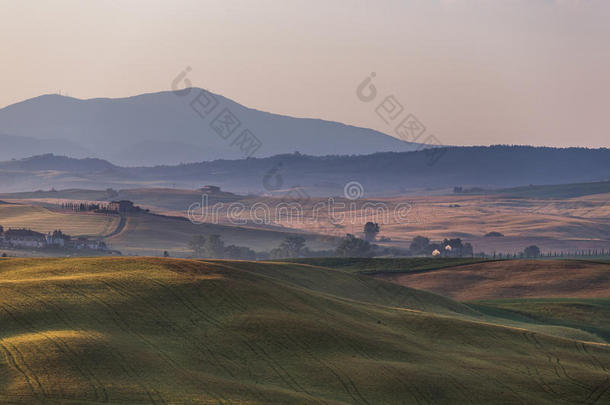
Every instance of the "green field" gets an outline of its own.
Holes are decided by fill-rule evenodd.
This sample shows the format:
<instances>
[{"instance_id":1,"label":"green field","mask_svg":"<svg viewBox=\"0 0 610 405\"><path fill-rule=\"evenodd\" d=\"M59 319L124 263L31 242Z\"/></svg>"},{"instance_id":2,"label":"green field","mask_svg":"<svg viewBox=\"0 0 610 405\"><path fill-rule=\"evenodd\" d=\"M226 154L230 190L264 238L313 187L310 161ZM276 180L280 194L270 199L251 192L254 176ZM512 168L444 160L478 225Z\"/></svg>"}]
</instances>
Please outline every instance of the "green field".
<instances>
[{"instance_id":1,"label":"green field","mask_svg":"<svg viewBox=\"0 0 610 405\"><path fill-rule=\"evenodd\" d=\"M491 260L476 258L441 258L419 257L411 258L316 258L294 259L289 261L291 262L331 268L354 273L370 274L389 273L411 273L435 270L443 268L487 262Z\"/></svg>"},{"instance_id":2,"label":"green field","mask_svg":"<svg viewBox=\"0 0 610 405\"><path fill-rule=\"evenodd\" d=\"M579 183L549 185L537 185L525 186L488 191L488 193L495 194L499 193L517 197L530 198L575 198L590 195L610 193L610 180L603 182Z\"/></svg>"},{"instance_id":3,"label":"green field","mask_svg":"<svg viewBox=\"0 0 610 405\"><path fill-rule=\"evenodd\" d=\"M493 316L500 316L526 322L537 323L550 323L572 328L578 328L596 335L610 343L610 299L506 299L504 300L481 301L469 303L473 308Z\"/></svg>"},{"instance_id":4,"label":"green field","mask_svg":"<svg viewBox=\"0 0 610 405\"><path fill-rule=\"evenodd\" d=\"M578 327L592 321L573 315L574 326L555 327L549 316L534 323L529 315L517 320L512 309L489 313L490 303L477 303L473 306L350 272L292 263L266 263L139 258L93 258L89 259L0 259L0 401L5 403L224 404L378 404L535 403L539 404L608 403L610 399L610 347L601 337Z\"/></svg>"}]
</instances>

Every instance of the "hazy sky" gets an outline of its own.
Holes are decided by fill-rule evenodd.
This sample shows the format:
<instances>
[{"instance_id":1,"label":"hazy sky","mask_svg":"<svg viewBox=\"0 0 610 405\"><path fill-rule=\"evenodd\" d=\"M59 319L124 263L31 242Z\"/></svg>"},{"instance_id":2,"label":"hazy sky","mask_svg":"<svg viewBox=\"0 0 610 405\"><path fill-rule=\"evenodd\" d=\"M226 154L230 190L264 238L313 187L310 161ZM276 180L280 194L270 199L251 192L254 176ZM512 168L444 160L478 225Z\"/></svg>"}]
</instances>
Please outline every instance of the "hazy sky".
<instances>
[{"instance_id":1,"label":"hazy sky","mask_svg":"<svg viewBox=\"0 0 610 405\"><path fill-rule=\"evenodd\" d=\"M188 76L195 86L203 87L255 109L301 117L314 117L374 128L390 134L394 131L374 111L387 94L394 97L444 143L457 145L506 143L566 146L610 146L610 1L602 0L445 0L363 0L113 1L0 1L0 53L2 57L0 107L42 94L61 92L77 98L120 97L169 89L172 81L187 65L193 69ZM366 104L356 97L356 88L372 71L378 99Z\"/></svg>"}]
</instances>

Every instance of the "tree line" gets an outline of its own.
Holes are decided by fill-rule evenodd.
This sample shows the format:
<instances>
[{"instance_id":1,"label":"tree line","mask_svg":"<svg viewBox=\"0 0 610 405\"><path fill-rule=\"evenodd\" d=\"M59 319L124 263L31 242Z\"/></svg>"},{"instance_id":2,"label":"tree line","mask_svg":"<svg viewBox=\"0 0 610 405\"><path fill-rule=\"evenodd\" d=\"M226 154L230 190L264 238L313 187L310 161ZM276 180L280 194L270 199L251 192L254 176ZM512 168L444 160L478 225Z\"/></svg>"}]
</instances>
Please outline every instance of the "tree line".
<instances>
[{"instance_id":1,"label":"tree line","mask_svg":"<svg viewBox=\"0 0 610 405\"><path fill-rule=\"evenodd\" d=\"M542 253L540 248L535 245L527 246L523 251L516 253L498 253L488 254L484 252L475 253L472 243L465 242L460 238L446 238L436 242L427 237L419 235L413 238L408 249L382 246L376 244L377 236L381 230L377 223L369 222L364 226L361 238L353 234L347 234L339 242L336 248L327 250L311 250L306 244L305 238L297 235L287 237L275 248L267 252L257 252L247 247L232 245L226 246L219 235L197 235L192 238L188 245L194 257L209 258L220 258L244 260L256 260L319 257L368 257L383 256L406 257L475 257L499 259L581 256L599 256L610 255L610 250L600 249L580 250L572 253L560 252L552 252ZM384 242L390 239L381 237L380 241Z\"/></svg>"}]
</instances>

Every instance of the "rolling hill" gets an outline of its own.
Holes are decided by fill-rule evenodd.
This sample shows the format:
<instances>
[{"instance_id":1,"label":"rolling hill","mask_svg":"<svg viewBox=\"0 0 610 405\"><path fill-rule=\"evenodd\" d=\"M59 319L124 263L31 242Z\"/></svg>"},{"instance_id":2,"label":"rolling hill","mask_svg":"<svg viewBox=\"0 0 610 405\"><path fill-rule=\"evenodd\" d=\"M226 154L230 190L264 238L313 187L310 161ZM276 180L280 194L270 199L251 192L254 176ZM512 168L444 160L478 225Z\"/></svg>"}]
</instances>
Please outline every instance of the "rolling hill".
<instances>
[{"instance_id":1,"label":"rolling hill","mask_svg":"<svg viewBox=\"0 0 610 405\"><path fill-rule=\"evenodd\" d=\"M333 247L337 242L337 238L299 232L279 227L270 228L208 223L195 224L183 217L159 215L143 212L127 214L123 220L118 214L100 214L92 212L80 212L64 211L57 208L47 208L39 205L19 204L0 204L0 224L5 228L26 228L45 233L59 229L71 236L90 236L104 240L111 248L127 255L146 255L157 256L166 251L175 257L188 257L192 254L187 245L194 236L218 234L227 245L245 246L257 251L269 251L282 243L286 237L297 235L304 237L308 247L314 250L326 250Z\"/></svg>"},{"instance_id":2,"label":"rolling hill","mask_svg":"<svg viewBox=\"0 0 610 405\"><path fill-rule=\"evenodd\" d=\"M74 142L57 139L46 139L42 140L23 136L13 136L0 133L0 145L3 145L0 149L0 161L15 159L21 159L30 157L36 155L51 153L70 156L76 158L84 158L92 154Z\"/></svg>"},{"instance_id":3,"label":"rolling hill","mask_svg":"<svg viewBox=\"0 0 610 405\"><path fill-rule=\"evenodd\" d=\"M337 242L337 238L303 233L297 233L288 229L268 229L208 223L195 224L184 218L141 213L128 215L124 230L117 234L105 240L114 248L126 254L143 255L159 255L164 251L168 251L172 256L183 257L188 257L193 254L188 248L188 242L196 235L206 235L219 234L227 245L233 244L248 247L256 251L268 251L280 245L286 237L297 235L304 237L308 247L314 250L326 250L333 247Z\"/></svg>"},{"instance_id":4,"label":"rolling hill","mask_svg":"<svg viewBox=\"0 0 610 405\"><path fill-rule=\"evenodd\" d=\"M337 258L311 258L291 259L290 262L315 266L330 268L357 274L375 275L378 274L397 274L422 272L478 263L487 263L492 261L479 258L448 258L444 257L440 258L423 257L403 258Z\"/></svg>"},{"instance_id":5,"label":"rolling hill","mask_svg":"<svg viewBox=\"0 0 610 405\"><path fill-rule=\"evenodd\" d=\"M406 286L429 291L462 301L519 298L610 298L610 263L579 260L509 260L465 265L457 267L449 267L420 271L377 274L377 277Z\"/></svg>"},{"instance_id":6,"label":"rolling hill","mask_svg":"<svg viewBox=\"0 0 610 405\"><path fill-rule=\"evenodd\" d=\"M28 228L38 232L47 233L59 229L70 235L79 236L87 236L102 237L112 232L117 226L119 222L119 215L102 215L90 213L73 213L53 211L39 206L18 204L2 204L0 207L0 223L5 229L12 228Z\"/></svg>"},{"instance_id":7,"label":"rolling hill","mask_svg":"<svg viewBox=\"0 0 610 405\"><path fill-rule=\"evenodd\" d=\"M0 110L0 131L15 136L31 137L43 141L52 139L79 145L83 149L95 152L89 156L110 160L114 163L128 166L170 164L217 159L236 159L245 157L244 152L234 142L239 133L248 128L259 140L261 145L254 156L261 157L297 151L313 155L342 154L363 154L385 151L406 151L415 149L415 145L375 131L322 120L296 118L272 114L248 108L219 95L206 92L207 96L214 99L216 108L203 114L200 105L204 101L199 97L203 89L188 89L189 94L168 91L117 99L104 99L100 98L83 100L57 95L45 95L8 106ZM219 134L213 129L216 118L225 119L219 114L228 110L241 125L234 129L235 134ZM22 157L25 151L13 150L14 158ZM56 152L55 148L44 152Z\"/></svg>"},{"instance_id":8,"label":"rolling hill","mask_svg":"<svg viewBox=\"0 0 610 405\"><path fill-rule=\"evenodd\" d=\"M610 181L603 181L601 182L582 183L560 184L538 185L533 185L509 188L493 190L466 190L465 194L504 194L511 197L528 198L550 198L554 199L561 198L565 199L586 196L610 193Z\"/></svg>"},{"instance_id":9,"label":"rolling hill","mask_svg":"<svg viewBox=\"0 0 610 405\"><path fill-rule=\"evenodd\" d=\"M569 327L576 327L599 336L606 341L610 341L610 299L546 298L544 299L509 299L487 300L468 302L470 306L490 315L515 318L521 320L528 319L532 322L544 322Z\"/></svg>"},{"instance_id":10,"label":"rolling hill","mask_svg":"<svg viewBox=\"0 0 610 405\"><path fill-rule=\"evenodd\" d=\"M571 255L576 251L593 249L606 252L610 247L610 226L607 219L610 215L610 194L596 194L574 198L552 199L521 197L499 194L481 196L454 194L431 196L409 196L376 198L365 196L352 209L352 201L335 197L337 215L345 215L346 221L342 225L331 219L325 209L320 210L313 221L313 209L318 204L328 207L329 199L288 194L283 197L240 195L223 191L206 193L210 206L221 202L225 207L218 211L219 224L229 224L228 207L234 203L244 207L243 219L248 219L247 227L268 230L328 235L341 238L348 232L352 233L360 231L368 219L381 224L381 236L391 238L391 242L380 242L385 245L404 249L408 248L414 236L422 235L437 241L447 237L461 238L474 246L477 252L518 254L528 245L538 245L545 253ZM203 190L170 188L138 188L136 189L100 190L75 189L38 191L18 193L0 193L0 199L26 205L35 204L51 207L65 200L109 201L119 199L127 199L154 212L174 216L185 216L189 206L202 200ZM257 205L266 204L274 213L281 202L302 203L305 220L298 220L286 215L277 215L265 224L257 224L248 213ZM365 212L364 207L382 203L391 214L402 203L411 207L406 218L398 219L392 215L374 218L371 211ZM504 237L485 237L491 231L500 232ZM345 204L345 210L338 205Z\"/></svg>"},{"instance_id":11,"label":"rolling hill","mask_svg":"<svg viewBox=\"0 0 610 405\"><path fill-rule=\"evenodd\" d=\"M3 326L0 341L0 400L12 403L76 403L151 404L228 402L257 404L278 403L374 404L407 403L539 403L606 403L610 398L609 372L610 348L604 342L592 343L593 335L581 331L578 339L563 336L577 333L577 329L539 325L543 331L528 330L527 324L507 325L468 306L432 294L341 271L295 264L107 258L103 259L0 259L0 321Z\"/></svg>"}]
</instances>

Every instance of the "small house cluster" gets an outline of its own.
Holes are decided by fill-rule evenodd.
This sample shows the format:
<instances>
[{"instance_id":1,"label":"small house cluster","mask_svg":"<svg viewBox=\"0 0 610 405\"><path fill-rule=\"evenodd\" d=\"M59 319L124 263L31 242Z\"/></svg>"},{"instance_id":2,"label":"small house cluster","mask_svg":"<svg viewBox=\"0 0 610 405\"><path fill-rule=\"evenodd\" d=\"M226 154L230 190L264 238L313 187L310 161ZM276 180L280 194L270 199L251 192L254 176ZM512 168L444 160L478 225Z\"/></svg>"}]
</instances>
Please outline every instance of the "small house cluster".
<instances>
[{"instance_id":1,"label":"small house cluster","mask_svg":"<svg viewBox=\"0 0 610 405\"><path fill-rule=\"evenodd\" d=\"M128 200L122 200L118 201L113 201L106 203L79 202L75 201L64 202L60 205L62 209L70 210L76 212L88 212L120 214L131 213L135 213L143 211L147 212L147 210L142 210L139 206L135 206L134 203Z\"/></svg>"},{"instance_id":2,"label":"small house cluster","mask_svg":"<svg viewBox=\"0 0 610 405\"><path fill-rule=\"evenodd\" d=\"M137 212L141 210L140 207L135 206L134 203L128 200L121 200L119 201L113 201L108 204L108 210L119 213Z\"/></svg>"},{"instance_id":3,"label":"small house cluster","mask_svg":"<svg viewBox=\"0 0 610 405\"><path fill-rule=\"evenodd\" d=\"M11 248L38 248L36 249L49 248L74 249L79 250L107 250L107 246L103 241L91 240L85 237L74 238L58 230L46 234L37 232L29 229L9 229L5 231L0 225L0 247Z\"/></svg>"}]
</instances>

